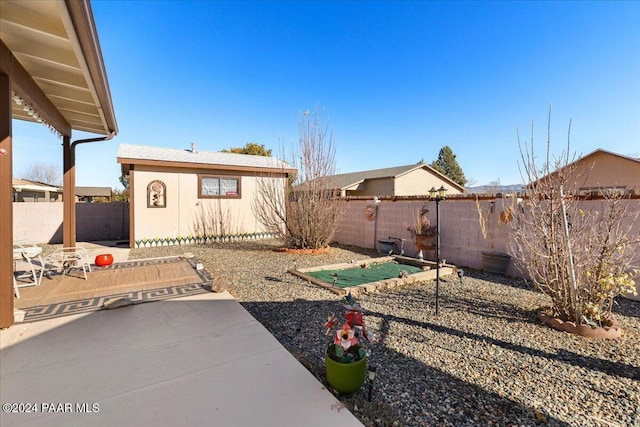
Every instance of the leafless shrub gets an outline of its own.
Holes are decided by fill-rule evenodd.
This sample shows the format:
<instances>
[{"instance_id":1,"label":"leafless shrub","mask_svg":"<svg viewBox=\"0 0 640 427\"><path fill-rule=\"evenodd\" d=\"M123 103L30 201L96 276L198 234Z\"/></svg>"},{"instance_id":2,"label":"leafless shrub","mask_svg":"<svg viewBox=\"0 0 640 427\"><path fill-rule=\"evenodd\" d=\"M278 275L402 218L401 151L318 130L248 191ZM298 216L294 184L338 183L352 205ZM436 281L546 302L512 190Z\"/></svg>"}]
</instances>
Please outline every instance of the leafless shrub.
<instances>
[{"instance_id":1,"label":"leafless shrub","mask_svg":"<svg viewBox=\"0 0 640 427\"><path fill-rule=\"evenodd\" d=\"M192 228L194 236L225 236L239 232L237 221L234 221L231 211L228 206L223 206L222 202L218 199L214 199L209 203L201 201L194 214Z\"/></svg>"},{"instance_id":2,"label":"leafless shrub","mask_svg":"<svg viewBox=\"0 0 640 427\"><path fill-rule=\"evenodd\" d=\"M342 211L342 205L335 191L333 175L335 175L335 143L333 134L322 121L317 108L312 113L304 112L299 120L299 139L298 146L292 150L290 164L298 170L290 186L285 191L280 182L271 175L262 176L258 181L257 194L252 207L257 218L269 232L277 234L284 240L289 248L322 248L330 243L334 235L338 218Z\"/></svg>"},{"instance_id":3,"label":"leafless shrub","mask_svg":"<svg viewBox=\"0 0 640 427\"><path fill-rule=\"evenodd\" d=\"M533 125L530 143L521 144L519 133L518 138L522 162L521 171L524 181L529 184L526 196L515 201L511 211L513 216L510 252L520 270L532 280L536 287L552 299L552 315L566 321L596 325L610 324L612 304L617 295L635 291L633 277L638 273L631 270L631 263L640 240L630 232L639 213L629 214L628 199L617 192L603 192L603 199L598 208L586 209L578 190L589 172L578 172L575 155L570 156L570 125L566 150L557 158L551 155L550 114L545 162L539 167L534 154Z\"/></svg>"},{"instance_id":4,"label":"leafless shrub","mask_svg":"<svg viewBox=\"0 0 640 427\"><path fill-rule=\"evenodd\" d=\"M53 186L60 186L62 182L61 176L62 178L61 168L52 163L41 162L37 162L29 165L22 174L22 178L25 179Z\"/></svg>"}]
</instances>

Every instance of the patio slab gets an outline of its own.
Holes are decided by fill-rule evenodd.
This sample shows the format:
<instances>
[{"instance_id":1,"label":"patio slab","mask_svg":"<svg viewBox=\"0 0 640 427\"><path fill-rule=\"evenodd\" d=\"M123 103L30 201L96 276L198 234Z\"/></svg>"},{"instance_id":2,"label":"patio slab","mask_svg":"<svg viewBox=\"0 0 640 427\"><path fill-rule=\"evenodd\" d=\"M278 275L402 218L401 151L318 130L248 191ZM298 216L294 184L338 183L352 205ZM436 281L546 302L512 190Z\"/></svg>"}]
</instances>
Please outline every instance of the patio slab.
<instances>
[{"instance_id":1,"label":"patio slab","mask_svg":"<svg viewBox=\"0 0 640 427\"><path fill-rule=\"evenodd\" d=\"M276 426L287 425L324 426L328 425L357 426L362 424L258 322L227 292L202 294L21 324L0 332L0 393L2 403L24 403L38 409L36 413L0 413L0 423L3 427L16 425L29 426L54 425L77 426L175 426L213 425L228 426Z\"/></svg>"}]
</instances>

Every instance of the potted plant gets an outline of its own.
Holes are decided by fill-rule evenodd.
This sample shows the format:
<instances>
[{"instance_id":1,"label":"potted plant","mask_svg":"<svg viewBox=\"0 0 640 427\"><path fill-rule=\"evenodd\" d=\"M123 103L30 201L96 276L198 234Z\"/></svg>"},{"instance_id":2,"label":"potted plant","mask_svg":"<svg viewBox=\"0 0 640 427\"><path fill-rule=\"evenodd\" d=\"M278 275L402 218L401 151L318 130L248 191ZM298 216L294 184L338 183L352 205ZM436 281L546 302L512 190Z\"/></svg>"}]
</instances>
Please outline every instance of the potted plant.
<instances>
[{"instance_id":1,"label":"potted plant","mask_svg":"<svg viewBox=\"0 0 640 427\"><path fill-rule=\"evenodd\" d=\"M328 384L341 394L350 394L358 391L364 382L366 373L366 363L367 353L361 345L364 341L373 341L373 334L366 330L364 322L364 309L356 302L350 293L342 301L342 307L345 312L344 317L346 322L338 322L338 318L333 314L324 325L326 329L326 335L331 336L332 340L328 344L325 354L326 377Z\"/></svg>"},{"instance_id":2,"label":"potted plant","mask_svg":"<svg viewBox=\"0 0 640 427\"><path fill-rule=\"evenodd\" d=\"M432 226L430 221L427 215L429 211L424 206L422 209L413 214L412 223L407 226L407 230L411 233L416 247L421 250L431 250L435 249L435 238L437 234L437 230L436 226Z\"/></svg>"}]
</instances>

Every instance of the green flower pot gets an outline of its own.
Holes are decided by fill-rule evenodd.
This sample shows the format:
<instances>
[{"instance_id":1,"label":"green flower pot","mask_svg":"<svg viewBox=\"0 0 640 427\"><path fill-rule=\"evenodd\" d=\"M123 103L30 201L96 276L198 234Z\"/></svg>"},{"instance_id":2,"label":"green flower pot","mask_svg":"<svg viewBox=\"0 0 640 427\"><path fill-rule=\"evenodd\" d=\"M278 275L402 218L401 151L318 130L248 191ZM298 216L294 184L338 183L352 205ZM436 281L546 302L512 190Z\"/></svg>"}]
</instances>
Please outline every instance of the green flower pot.
<instances>
[{"instance_id":1,"label":"green flower pot","mask_svg":"<svg viewBox=\"0 0 640 427\"><path fill-rule=\"evenodd\" d=\"M366 373L366 357L354 363L342 363L332 360L326 352L325 354L326 377L329 384L338 392L344 394L352 394L359 390L365 381Z\"/></svg>"}]
</instances>

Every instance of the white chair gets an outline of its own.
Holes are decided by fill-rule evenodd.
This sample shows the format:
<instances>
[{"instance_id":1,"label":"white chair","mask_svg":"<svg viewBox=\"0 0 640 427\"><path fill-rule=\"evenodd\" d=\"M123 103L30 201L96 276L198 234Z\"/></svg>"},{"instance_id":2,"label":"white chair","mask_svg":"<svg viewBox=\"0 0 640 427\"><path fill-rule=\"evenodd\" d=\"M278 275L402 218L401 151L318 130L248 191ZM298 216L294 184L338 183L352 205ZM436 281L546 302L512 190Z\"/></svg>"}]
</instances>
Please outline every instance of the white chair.
<instances>
[{"instance_id":1,"label":"white chair","mask_svg":"<svg viewBox=\"0 0 640 427\"><path fill-rule=\"evenodd\" d=\"M44 268L44 263L41 255L42 253L42 248L31 242L22 241L13 243L13 250L14 272L17 272L17 266L18 262L26 263L28 266L28 270L23 271L16 276L15 273L13 277L14 292L17 298L20 298L19 288L27 286L37 286L40 284ZM34 259L38 259L40 263L40 275L37 274L34 265ZM29 281L24 281L23 279L29 279ZM20 283L16 279L21 279Z\"/></svg>"},{"instance_id":2,"label":"white chair","mask_svg":"<svg viewBox=\"0 0 640 427\"><path fill-rule=\"evenodd\" d=\"M61 268L63 276L73 269L82 269L86 281L87 279L87 269L90 273L92 270L88 255L86 249L81 247L61 247L63 248L58 248L50 255L45 258L45 265L54 266L56 270Z\"/></svg>"}]
</instances>

